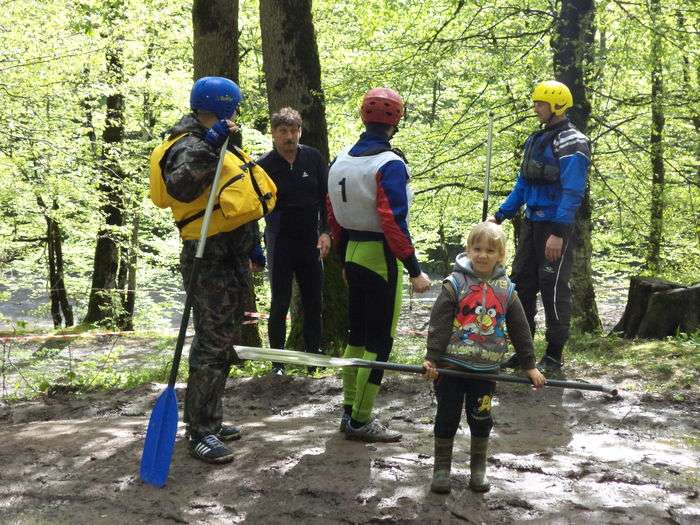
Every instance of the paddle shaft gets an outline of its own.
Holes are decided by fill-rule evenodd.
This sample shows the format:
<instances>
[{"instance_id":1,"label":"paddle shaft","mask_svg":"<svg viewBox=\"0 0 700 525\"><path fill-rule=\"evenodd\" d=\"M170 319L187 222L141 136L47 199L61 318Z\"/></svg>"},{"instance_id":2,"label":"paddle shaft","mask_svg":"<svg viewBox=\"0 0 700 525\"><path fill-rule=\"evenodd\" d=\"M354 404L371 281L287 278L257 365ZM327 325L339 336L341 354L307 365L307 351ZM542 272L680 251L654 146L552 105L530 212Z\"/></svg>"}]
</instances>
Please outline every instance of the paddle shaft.
<instances>
[{"instance_id":1,"label":"paddle shaft","mask_svg":"<svg viewBox=\"0 0 700 525\"><path fill-rule=\"evenodd\" d=\"M239 357L243 359L279 361L299 365L305 365L325 367L346 367L351 366L421 374L425 372L422 366L359 359L355 358L339 358L318 354L311 354L297 351L241 346L236 346L235 349ZM443 375L467 379L484 380L525 384L532 384L528 378L510 375L475 372L468 372L451 368L437 368L438 373ZM545 386L604 392L613 396L618 395L615 387L582 382L576 382L547 379Z\"/></svg>"},{"instance_id":2,"label":"paddle shaft","mask_svg":"<svg viewBox=\"0 0 700 525\"><path fill-rule=\"evenodd\" d=\"M186 288L185 308L182 316L176 344L175 352L168 382L168 387L173 387L177 378L183 348L190 316L192 304L192 296L191 291L195 281L204 252L210 220L212 215L217 196L217 189L229 140L227 137L221 149L215 173L204 214L195 256L190 273Z\"/></svg>"},{"instance_id":3,"label":"paddle shaft","mask_svg":"<svg viewBox=\"0 0 700 525\"><path fill-rule=\"evenodd\" d=\"M488 215L488 205L490 189L490 178L492 154L492 149L493 127L494 115L490 111L489 116L487 138L487 150L485 174L485 180L482 213L482 221L485 221Z\"/></svg>"},{"instance_id":4,"label":"paddle shaft","mask_svg":"<svg viewBox=\"0 0 700 525\"><path fill-rule=\"evenodd\" d=\"M469 372L454 369L444 368L438 368L437 372L441 375L467 379L484 380L525 384L532 384L528 378L510 375ZM378 368L395 371L422 374L426 371L422 366L416 365L408 365L396 363L384 363L372 361L367 361L359 359L352 359L356 366L371 368ZM618 394L616 388L595 384L547 379L545 386L551 387L566 388L604 392L614 396Z\"/></svg>"}]
</instances>

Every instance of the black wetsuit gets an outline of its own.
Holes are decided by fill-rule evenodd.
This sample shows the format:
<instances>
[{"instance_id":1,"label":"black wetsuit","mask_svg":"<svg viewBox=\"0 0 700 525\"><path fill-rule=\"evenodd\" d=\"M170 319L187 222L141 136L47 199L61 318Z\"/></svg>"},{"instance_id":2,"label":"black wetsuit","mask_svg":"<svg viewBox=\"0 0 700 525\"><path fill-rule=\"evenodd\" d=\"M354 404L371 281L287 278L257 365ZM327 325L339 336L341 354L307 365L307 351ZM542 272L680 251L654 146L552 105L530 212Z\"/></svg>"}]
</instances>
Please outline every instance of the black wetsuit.
<instances>
[{"instance_id":1,"label":"black wetsuit","mask_svg":"<svg viewBox=\"0 0 700 525\"><path fill-rule=\"evenodd\" d=\"M305 351L315 353L319 351L322 328L321 314L322 310L322 266L317 245L319 234L328 232L324 207L327 190L328 168L317 149L299 144L295 161L292 165L274 149L259 159L258 163L271 177L277 186L277 203L273 212L266 217L265 240L271 281L272 299L268 329L270 346L274 348L284 348L286 333L286 318L291 300L293 276L299 285L304 315L303 332Z\"/></svg>"}]
</instances>

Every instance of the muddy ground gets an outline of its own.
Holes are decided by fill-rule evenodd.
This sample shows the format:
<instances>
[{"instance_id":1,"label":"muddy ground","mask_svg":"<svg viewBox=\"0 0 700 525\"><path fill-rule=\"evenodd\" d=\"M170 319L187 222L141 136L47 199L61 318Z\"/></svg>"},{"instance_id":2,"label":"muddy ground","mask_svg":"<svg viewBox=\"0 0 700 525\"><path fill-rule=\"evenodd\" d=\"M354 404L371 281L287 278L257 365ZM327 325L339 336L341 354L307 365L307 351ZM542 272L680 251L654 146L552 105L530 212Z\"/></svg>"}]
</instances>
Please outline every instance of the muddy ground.
<instances>
[{"instance_id":1,"label":"muddy ground","mask_svg":"<svg viewBox=\"0 0 700 525\"><path fill-rule=\"evenodd\" d=\"M621 400L596 393L554 389L537 392L518 385L499 385L489 462L492 491L482 496L468 490L468 429L462 428L458 435L454 465L455 487L451 495L439 496L429 492L432 463L432 422L436 408L430 384L415 376L386 375L376 413L405 436L396 444L364 444L345 440L338 430L341 384L336 376L317 378L296 376L230 379L225 394L226 417L244 427L244 437L235 444L236 460L225 466L208 466L188 456L183 427L179 431L169 481L162 490L142 484L137 474L146 426L153 402L162 391L163 385L148 385L129 391L60 396L0 405L0 524L204 523L303 524L350 523L700 523L699 478L700 400L687 399L679 404L662 397L623 391ZM569 376L585 377L584 370L570 370ZM635 388L634 383L622 381L622 387ZM610 378L596 378L594 382L611 382ZM178 385L178 396L182 401L183 385Z\"/></svg>"}]
</instances>

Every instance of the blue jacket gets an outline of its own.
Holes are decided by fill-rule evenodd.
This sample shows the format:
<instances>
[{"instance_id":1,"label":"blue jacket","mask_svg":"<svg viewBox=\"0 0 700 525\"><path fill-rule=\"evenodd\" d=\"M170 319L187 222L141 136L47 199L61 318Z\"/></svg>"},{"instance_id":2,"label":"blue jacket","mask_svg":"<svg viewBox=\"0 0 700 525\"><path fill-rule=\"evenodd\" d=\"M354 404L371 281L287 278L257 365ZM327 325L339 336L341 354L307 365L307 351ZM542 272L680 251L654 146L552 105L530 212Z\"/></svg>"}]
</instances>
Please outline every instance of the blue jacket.
<instances>
[{"instance_id":1,"label":"blue jacket","mask_svg":"<svg viewBox=\"0 0 700 525\"><path fill-rule=\"evenodd\" d=\"M526 154L514 187L495 215L496 219L499 223L505 218L512 218L518 211L522 205L526 205L525 215L531 221L550 221L553 226L553 233L562 237L566 236L575 219L575 215L585 195L588 169L590 165L590 151L587 137L565 120L552 127L537 131L528 137L525 146ZM526 164L530 159L544 166L548 166L559 172L555 182L549 183L535 182L525 176Z\"/></svg>"}]
</instances>

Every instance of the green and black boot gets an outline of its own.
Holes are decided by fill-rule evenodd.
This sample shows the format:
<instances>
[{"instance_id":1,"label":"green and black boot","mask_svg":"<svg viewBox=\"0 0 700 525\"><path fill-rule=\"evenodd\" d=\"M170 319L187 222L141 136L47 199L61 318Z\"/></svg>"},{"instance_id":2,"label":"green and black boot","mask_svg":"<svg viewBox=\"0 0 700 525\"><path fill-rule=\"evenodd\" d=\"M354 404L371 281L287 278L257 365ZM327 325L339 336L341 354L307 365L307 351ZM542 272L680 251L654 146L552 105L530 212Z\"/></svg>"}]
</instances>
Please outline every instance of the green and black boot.
<instances>
[{"instance_id":1,"label":"green and black boot","mask_svg":"<svg viewBox=\"0 0 700 525\"><path fill-rule=\"evenodd\" d=\"M438 438L436 437L434 441L434 466L433 477L431 485L431 491L440 494L448 494L451 490L451 483L450 476L454 438Z\"/></svg>"},{"instance_id":2,"label":"green and black boot","mask_svg":"<svg viewBox=\"0 0 700 525\"><path fill-rule=\"evenodd\" d=\"M471 437L470 468L471 475L469 483L469 487L476 492L487 492L490 488L490 484L486 477L486 458L488 442L489 438Z\"/></svg>"}]
</instances>

